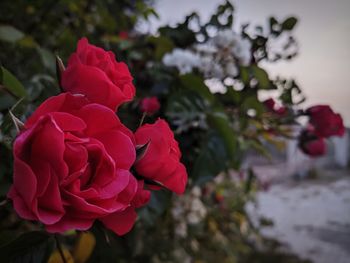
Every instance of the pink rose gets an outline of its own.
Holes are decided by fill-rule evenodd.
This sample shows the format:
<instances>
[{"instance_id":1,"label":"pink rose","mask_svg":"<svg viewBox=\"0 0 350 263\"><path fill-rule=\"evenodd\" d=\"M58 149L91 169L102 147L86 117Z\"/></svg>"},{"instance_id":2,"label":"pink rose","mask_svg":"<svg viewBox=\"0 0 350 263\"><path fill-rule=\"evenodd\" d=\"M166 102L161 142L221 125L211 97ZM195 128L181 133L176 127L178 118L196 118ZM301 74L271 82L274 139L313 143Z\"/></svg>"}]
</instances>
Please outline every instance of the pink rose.
<instances>
[{"instance_id":1,"label":"pink rose","mask_svg":"<svg viewBox=\"0 0 350 263\"><path fill-rule=\"evenodd\" d=\"M119 235L124 234L129 231L135 222L136 216L134 209L143 205L148 201L150 193L143 189L143 182L136 180L129 170L135 161L136 155L133 134L120 121L112 110L100 104L91 104L82 96L66 93L47 99L25 123L25 128L17 137L14 144L14 173L13 184L8 194L19 216L26 219L39 221L44 224L48 232L62 232L73 229L84 230L89 229L95 220L99 220Z\"/></svg>"},{"instance_id":2,"label":"pink rose","mask_svg":"<svg viewBox=\"0 0 350 263\"><path fill-rule=\"evenodd\" d=\"M167 188L179 194L183 193L185 189L187 181L187 174L185 166L180 162L181 154L178 144L174 137L173 133L165 120L159 119L153 124L145 124L138 129L135 134L136 144L139 145L149 144L144 156L135 163L136 172L147 179L155 181Z\"/></svg>"},{"instance_id":3,"label":"pink rose","mask_svg":"<svg viewBox=\"0 0 350 263\"><path fill-rule=\"evenodd\" d=\"M157 98L158 97L149 97L147 98L143 98L140 102L140 108L141 112L148 113L146 114L152 115L157 112L160 108L160 104Z\"/></svg>"},{"instance_id":4,"label":"pink rose","mask_svg":"<svg viewBox=\"0 0 350 263\"><path fill-rule=\"evenodd\" d=\"M66 69L63 73L61 82L64 90L76 94L83 94L92 102L98 103L108 107L115 111L119 105L125 102L131 101L135 95L135 88L132 82L133 79L126 64L122 62L117 62L114 55L111 51L107 52L101 48L89 44L87 39L83 38L78 43L76 52L71 55Z\"/></svg>"},{"instance_id":5,"label":"pink rose","mask_svg":"<svg viewBox=\"0 0 350 263\"><path fill-rule=\"evenodd\" d=\"M327 138L331 136L343 136L345 132L345 129L341 115L334 113L332 109L327 105L319 105L308 108L306 112L310 117L310 123L315 129L315 134L321 137Z\"/></svg>"}]
</instances>

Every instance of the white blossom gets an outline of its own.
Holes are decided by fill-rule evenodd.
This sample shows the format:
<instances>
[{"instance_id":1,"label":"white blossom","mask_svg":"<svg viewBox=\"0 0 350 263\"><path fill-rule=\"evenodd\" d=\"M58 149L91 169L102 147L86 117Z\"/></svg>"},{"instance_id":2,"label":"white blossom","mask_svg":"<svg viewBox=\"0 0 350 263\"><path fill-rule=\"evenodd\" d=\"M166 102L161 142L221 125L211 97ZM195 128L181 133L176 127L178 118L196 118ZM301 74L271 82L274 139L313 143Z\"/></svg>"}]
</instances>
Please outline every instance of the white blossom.
<instances>
[{"instance_id":1,"label":"white blossom","mask_svg":"<svg viewBox=\"0 0 350 263\"><path fill-rule=\"evenodd\" d=\"M221 50L226 53L228 54L225 55L231 55L235 57L241 65L248 65L250 61L251 57L251 43L248 39L244 38L240 35L231 30L228 29L226 30L219 31L217 35L211 40L213 44L217 46L219 50Z\"/></svg>"},{"instance_id":2,"label":"white blossom","mask_svg":"<svg viewBox=\"0 0 350 263\"><path fill-rule=\"evenodd\" d=\"M186 74L192 72L193 68L198 67L199 67L200 63L200 56L191 51L183 49L175 48L172 52L164 55L162 62L167 66L173 66L175 67L179 70L180 74Z\"/></svg>"}]
</instances>

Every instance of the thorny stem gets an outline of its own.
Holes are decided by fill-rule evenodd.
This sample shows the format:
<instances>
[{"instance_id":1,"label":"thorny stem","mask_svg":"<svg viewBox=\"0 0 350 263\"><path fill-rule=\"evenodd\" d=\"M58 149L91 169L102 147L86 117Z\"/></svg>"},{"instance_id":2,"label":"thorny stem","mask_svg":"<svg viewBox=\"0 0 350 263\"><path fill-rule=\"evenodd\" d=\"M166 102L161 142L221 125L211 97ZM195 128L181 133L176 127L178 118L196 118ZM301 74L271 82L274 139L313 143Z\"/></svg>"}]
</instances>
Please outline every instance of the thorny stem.
<instances>
[{"instance_id":1,"label":"thorny stem","mask_svg":"<svg viewBox=\"0 0 350 263\"><path fill-rule=\"evenodd\" d=\"M63 263L68 263L64 255L64 254L61 244L57 235L53 236L55 237L56 245L62 259Z\"/></svg>"}]
</instances>

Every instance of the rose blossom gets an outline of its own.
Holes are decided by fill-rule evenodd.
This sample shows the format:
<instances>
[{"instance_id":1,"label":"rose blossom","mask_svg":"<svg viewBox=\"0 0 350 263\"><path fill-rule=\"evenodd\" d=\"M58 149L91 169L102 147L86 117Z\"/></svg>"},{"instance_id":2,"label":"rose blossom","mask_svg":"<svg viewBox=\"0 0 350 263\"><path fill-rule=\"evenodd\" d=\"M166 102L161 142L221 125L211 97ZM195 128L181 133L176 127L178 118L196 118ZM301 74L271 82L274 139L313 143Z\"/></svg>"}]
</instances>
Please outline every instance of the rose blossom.
<instances>
[{"instance_id":1,"label":"rose blossom","mask_svg":"<svg viewBox=\"0 0 350 263\"><path fill-rule=\"evenodd\" d=\"M99 220L118 234L124 234L129 231L135 222L136 216L134 209L146 203L150 197L150 193L143 189L143 182L136 180L129 170L136 158L133 134L119 120L112 110L102 105L89 103L83 96L64 93L58 96L51 97L42 104L27 121L23 130L16 139L14 145L14 173L13 184L8 194L13 203L15 209L22 218L39 221L45 225L48 232L62 232L73 229L84 230L89 229L95 220Z\"/></svg>"},{"instance_id":2,"label":"rose blossom","mask_svg":"<svg viewBox=\"0 0 350 263\"><path fill-rule=\"evenodd\" d=\"M158 97L149 97L147 98L143 98L140 102L140 108L141 112L148 113L146 114L152 115L157 112L160 108L160 104L157 98Z\"/></svg>"},{"instance_id":3,"label":"rose blossom","mask_svg":"<svg viewBox=\"0 0 350 263\"><path fill-rule=\"evenodd\" d=\"M310 123L314 126L316 135L327 138L335 135L339 136L343 136L345 132L345 129L341 115L334 113L332 109L327 105L319 105L308 108L306 112L310 117Z\"/></svg>"},{"instance_id":4,"label":"rose blossom","mask_svg":"<svg viewBox=\"0 0 350 263\"><path fill-rule=\"evenodd\" d=\"M285 107L284 106L280 106L276 105L276 103L274 99L270 98L266 100L263 103L265 106L269 111L278 115L281 116L285 115L287 111Z\"/></svg>"},{"instance_id":5,"label":"rose blossom","mask_svg":"<svg viewBox=\"0 0 350 263\"><path fill-rule=\"evenodd\" d=\"M185 166L180 162L181 154L177 141L174 139L174 135L166 121L159 119L153 124L145 124L138 129L135 134L136 144L141 145L149 144L144 156L139 160L135 164L136 171L142 176L146 178L157 182L161 184L165 187L179 194L183 193L185 189L187 181L187 174Z\"/></svg>"},{"instance_id":6,"label":"rose blossom","mask_svg":"<svg viewBox=\"0 0 350 263\"><path fill-rule=\"evenodd\" d=\"M314 132L313 128L310 127L303 131L302 132L299 138L299 146L302 151L306 154L313 157L318 157L324 155L326 152L326 144L324 138L321 138L317 136Z\"/></svg>"},{"instance_id":7,"label":"rose blossom","mask_svg":"<svg viewBox=\"0 0 350 263\"><path fill-rule=\"evenodd\" d=\"M112 51L106 51L101 48L89 44L87 38L82 38L78 43L76 52L72 54L68 62L68 66L62 75L62 85L64 90L76 94L84 94L91 102L95 102L106 106L114 110L120 105L125 102L131 101L135 95L135 88L132 82L133 79L126 64L122 62L117 62Z\"/></svg>"}]
</instances>

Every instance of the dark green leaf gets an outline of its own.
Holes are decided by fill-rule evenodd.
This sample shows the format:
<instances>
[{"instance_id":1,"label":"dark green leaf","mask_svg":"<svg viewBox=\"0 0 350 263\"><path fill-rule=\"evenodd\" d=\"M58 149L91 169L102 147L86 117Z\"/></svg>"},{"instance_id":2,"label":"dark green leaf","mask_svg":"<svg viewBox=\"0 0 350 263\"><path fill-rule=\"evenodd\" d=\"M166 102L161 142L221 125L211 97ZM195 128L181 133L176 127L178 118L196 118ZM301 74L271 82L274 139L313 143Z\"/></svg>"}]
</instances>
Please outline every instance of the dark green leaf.
<instances>
[{"instance_id":1,"label":"dark green leaf","mask_svg":"<svg viewBox=\"0 0 350 263\"><path fill-rule=\"evenodd\" d=\"M215 96L211 93L208 87L204 84L204 80L200 77L193 74L188 74L180 76L180 79L184 87L190 90L194 91L207 100L212 103L215 100Z\"/></svg>"},{"instance_id":2,"label":"dark green leaf","mask_svg":"<svg viewBox=\"0 0 350 263\"><path fill-rule=\"evenodd\" d=\"M254 76L258 82L259 84L259 88L263 89L267 89L271 87L271 85L267 72L263 69L255 65L253 65L252 67L251 65L252 72Z\"/></svg>"},{"instance_id":3,"label":"dark green leaf","mask_svg":"<svg viewBox=\"0 0 350 263\"><path fill-rule=\"evenodd\" d=\"M193 169L191 174L196 184L202 184L210 180L216 176L226 168L226 164L229 160L226 149L225 144L220 135L214 132L210 132L205 142L202 143L202 147L200 153L195 161Z\"/></svg>"},{"instance_id":4,"label":"dark green leaf","mask_svg":"<svg viewBox=\"0 0 350 263\"><path fill-rule=\"evenodd\" d=\"M225 143L225 147L227 150L228 156L233 159L236 150L237 144L236 136L235 135L233 130L230 125L230 122L228 117L225 113L221 112L215 112L207 114L208 122L209 126L217 131L217 132L222 138Z\"/></svg>"},{"instance_id":5,"label":"dark green leaf","mask_svg":"<svg viewBox=\"0 0 350 263\"><path fill-rule=\"evenodd\" d=\"M261 114L265 109L262 103L258 100L256 96L250 96L246 98L242 104L242 110L246 112L251 109L253 109L255 110L257 115Z\"/></svg>"},{"instance_id":6,"label":"dark green leaf","mask_svg":"<svg viewBox=\"0 0 350 263\"><path fill-rule=\"evenodd\" d=\"M26 91L21 83L13 74L3 67L1 67L2 77L2 81L1 83L6 89L19 98L25 97L27 95Z\"/></svg>"},{"instance_id":7,"label":"dark green leaf","mask_svg":"<svg viewBox=\"0 0 350 263\"><path fill-rule=\"evenodd\" d=\"M155 56L157 60L161 60L165 53L169 52L173 50L174 46L173 42L168 38L163 36L155 37L153 36L149 38L149 40L150 42L155 45Z\"/></svg>"},{"instance_id":8,"label":"dark green leaf","mask_svg":"<svg viewBox=\"0 0 350 263\"><path fill-rule=\"evenodd\" d=\"M20 262L24 263L46 262L51 248L52 243L49 241L52 241L51 237L47 232L34 231L23 234L13 241L1 247L0 248L0 253L2 262Z\"/></svg>"},{"instance_id":9,"label":"dark green leaf","mask_svg":"<svg viewBox=\"0 0 350 263\"><path fill-rule=\"evenodd\" d=\"M297 23L297 18L293 17L290 17L286 19L282 24L282 29L287 30L292 30L295 26Z\"/></svg>"},{"instance_id":10,"label":"dark green leaf","mask_svg":"<svg viewBox=\"0 0 350 263\"><path fill-rule=\"evenodd\" d=\"M1 40L14 43L20 40L25 36L24 33L15 28L11 26L6 25L2 25L1 27L0 25L0 40Z\"/></svg>"},{"instance_id":11,"label":"dark green leaf","mask_svg":"<svg viewBox=\"0 0 350 263\"><path fill-rule=\"evenodd\" d=\"M56 59L54 55L48 50L43 48L38 47L37 50L39 54L43 64L51 73L55 73L56 71Z\"/></svg>"}]
</instances>

